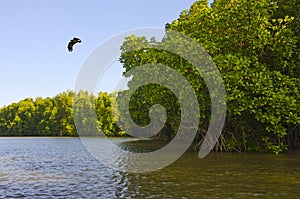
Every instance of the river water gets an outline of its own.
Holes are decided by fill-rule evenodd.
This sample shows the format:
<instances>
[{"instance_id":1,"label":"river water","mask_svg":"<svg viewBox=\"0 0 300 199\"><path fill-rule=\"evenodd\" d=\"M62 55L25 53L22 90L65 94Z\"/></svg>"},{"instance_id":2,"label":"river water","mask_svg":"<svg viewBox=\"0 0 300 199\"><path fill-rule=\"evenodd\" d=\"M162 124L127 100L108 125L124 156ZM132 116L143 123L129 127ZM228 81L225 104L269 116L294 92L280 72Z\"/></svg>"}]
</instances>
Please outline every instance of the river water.
<instances>
[{"instance_id":1,"label":"river water","mask_svg":"<svg viewBox=\"0 0 300 199\"><path fill-rule=\"evenodd\" d=\"M0 198L300 198L300 152L291 152L279 155L252 153L210 153L205 159L198 159L197 151L189 151L168 167L154 172L139 174L125 173L111 169L92 157L85 149L78 138L0 138Z\"/></svg>"}]
</instances>

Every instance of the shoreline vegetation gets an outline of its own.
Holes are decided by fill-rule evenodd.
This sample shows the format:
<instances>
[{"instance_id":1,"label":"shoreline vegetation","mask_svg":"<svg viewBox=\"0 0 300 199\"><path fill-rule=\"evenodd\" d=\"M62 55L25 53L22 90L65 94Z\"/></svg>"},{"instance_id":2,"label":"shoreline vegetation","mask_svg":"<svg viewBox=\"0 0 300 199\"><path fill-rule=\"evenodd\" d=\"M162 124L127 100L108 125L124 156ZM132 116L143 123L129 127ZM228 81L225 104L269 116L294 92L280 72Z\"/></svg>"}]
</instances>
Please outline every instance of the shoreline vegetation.
<instances>
[{"instance_id":1,"label":"shoreline vegetation","mask_svg":"<svg viewBox=\"0 0 300 199\"><path fill-rule=\"evenodd\" d=\"M218 142L214 148L215 151L236 151L241 152L248 151L271 152L276 154L289 150L300 148L300 94L299 90L300 80L300 41L299 37L300 33L299 5L296 1L274 0L242 0L228 1L224 0L216 1L209 7L207 0L198 0L187 10L181 12L178 19L166 24L166 34L162 41L158 42L153 38L130 36L125 39L121 48L121 55L119 59L125 70L124 75L133 68L148 64L162 64L171 67L187 79L194 90L199 103L200 115L199 121L186 121L192 128L196 128L195 147L200 147L209 124L211 111L210 94L203 79L197 70L184 59L174 54L162 51L164 45L173 45L168 36L168 31L172 30L180 32L196 41L203 46L212 58L221 73L226 91L227 114L224 128ZM0 108L0 136L77 136L73 115L76 114L80 125L84 127L84 136L90 136L99 135L99 127L107 137L121 137L127 135L116 123L126 126L126 119L117 111L124 108L124 100L129 92L125 91L111 93L99 92L96 96L84 91L76 93L72 91L66 91L53 97L41 98L27 98L18 102ZM167 116L166 126L152 138L159 141L170 141L176 134L179 127L181 114L180 105L175 95L169 90L157 84L146 84L135 91L130 99L129 108L130 114L134 122L142 127L150 123L149 110L153 105L159 104L166 108ZM128 86L129 90L141 77L133 75ZM90 120L88 116L95 112L98 118ZM72 106L75 98L76 106ZM79 112L83 108L85 112Z\"/></svg>"}]
</instances>

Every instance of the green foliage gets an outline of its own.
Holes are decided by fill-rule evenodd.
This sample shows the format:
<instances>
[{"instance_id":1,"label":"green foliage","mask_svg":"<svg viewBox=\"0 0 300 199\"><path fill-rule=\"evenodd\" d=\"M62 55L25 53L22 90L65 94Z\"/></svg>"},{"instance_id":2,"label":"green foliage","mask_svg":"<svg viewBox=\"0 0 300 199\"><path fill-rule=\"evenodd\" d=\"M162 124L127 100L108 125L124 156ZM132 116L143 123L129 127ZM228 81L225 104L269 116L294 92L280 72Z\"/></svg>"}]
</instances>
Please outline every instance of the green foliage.
<instances>
[{"instance_id":1,"label":"green foliage","mask_svg":"<svg viewBox=\"0 0 300 199\"><path fill-rule=\"evenodd\" d=\"M179 104L177 103L177 99L175 95L169 90L157 84L146 84L138 89L130 98L129 107L130 116L135 123L141 126L147 126L150 122L149 112L151 107L156 104L160 104L166 109L167 115L167 119L166 124L162 131L156 135L156 139L169 140L174 136L178 128L179 120L181 114ZM128 108L123 106L124 104L123 100L130 96L126 96L127 92L123 91L119 93L117 98L119 107L121 113ZM126 125L126 118L121 114L119 119L121 124ZM172 131L169 127L173 127ZM123 129L127 129L126 127Z\"/></svg>"},{"instance_id":2,"label":"green foliage","mask_svg":"<svg viewBox=\"0 0 300 199\"><path fill-rule=\"evenodd\" d=\"M277 154L288 148L296 148L300 147L299 129L300 121L299 111L300 107L299 103L300 99L299 87L300 83L299 48L299 3L293 0L287 1L279 0L275 1L267 0L215 0L212 7L208 7L208 1L200 0L194 3L189 10L184 10L178 19L166 25L166 30L176 30L192 38L204 47L211 56L222 74L227 94L228 113L222 138L216 148L220 150L248 150L271 151ZM196 93L200 105L201 119L198 129L206 129L209 122L210 108L209 94L202 79L192 65L174 54L155 49L155 46L168 45L168 32L162 42L156 42L153 38L149 41L144 37L131 36L126 39L121 47L122 53L120 60L127 72L134 68L146 63L161 63L173 68L183 75L190 82ZM148 112L151 105L158 103L167 106L169 123L178 124L178 113L180 109L172 94L159 87L148 86L141 89L132 97L131 114L138 124L147 124L148 120ZM203 136L203 131L199 131L200 137ZM133 76L132 81L140 77ZM163 102L166 98L169 102Z\"/></svg>"},{"instance_id":3,"label":"green foliage","mask_svg":"<svg viewBox=\"0 0 300 199\"><path fill-rule=\"evenodd\" d=\"M64 92L52 98L48 97L44 99L39 97L34 100L30 98L28 98L4 107L0 109L0 136L77 136L76 128L75 128L73 116L74 111L78 111L78 109L73 110L73 97L81 97L85 96L85 100L77 101L77 103L84 107L86 111L90 113L96 110L98 121L92 121L84 114L80 121L84 125L87 130L84 135L89 136L97 135L98 132L89 131L88 129L93 129L91 125L96 125L98 129L102 129L105 134L109 136L118 136L120 131L116 125L116 119L112 116L112 111L116 112L116 107L112 103L116 104L116 93L109 94L100 92L97 97L82 91L77 94L73 92L70 91ZM93 104L95 104L96 109L94 109Z\"/></svg>"}]
</instances>

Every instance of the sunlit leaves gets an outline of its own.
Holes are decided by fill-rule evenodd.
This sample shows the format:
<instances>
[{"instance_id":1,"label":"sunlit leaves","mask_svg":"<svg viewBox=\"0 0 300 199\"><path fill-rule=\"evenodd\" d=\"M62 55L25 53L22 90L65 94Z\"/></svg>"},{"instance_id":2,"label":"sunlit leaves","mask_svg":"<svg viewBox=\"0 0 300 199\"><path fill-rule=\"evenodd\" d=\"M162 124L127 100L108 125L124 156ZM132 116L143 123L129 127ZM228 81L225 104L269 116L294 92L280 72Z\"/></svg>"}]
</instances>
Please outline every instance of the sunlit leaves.
<instances>
[{"instance_id":1,"label":"sunlit leaves","mask_svg":"<svg viewBox=\"0 0 300 199\"><path fill-rule=\"evenodd\" d=\"M268 0L215 0L212 7L208 7L208 1L200 0L194 3L189 10L182 11L178 19L167 25L169 29L179 31L200 43L213 58L222 75L227 92L228 112L227 122L224 131L232 133L226 138L231 147L260 150L266 149L276 153L286 149L287 144L293 143L291 147L300 146L290 139L298 134L300 121L299 112L300 108L299 103L300 99L299 88L300 82L299 77L300 73L299 56L299 4L294 0L287 1L281 0L272 1ZM142 49L128 53L122 49L123 53L120 59L127 71L134 67L146 63L154 63L159 62L172 67L185 76L197 92L197 96L202 110L202 124L208 121L209 111L208 107L209 103L208 94L203 81L190 64L174 55L159 51ZM145 38L132 36L125 41L123 47L144 44L148 42ZM143 93L143 97L148 97L147 93ZM167 38L163 41L167 44Z\"/></svg>"},{"instance_id":2,"label":"sunlit leaves","mask_svg":"<svg viewBox=\"0 0 300 199\"><path fill-rule=\"evenodd\" d=\"M77 136L77 132L74 124L73 111L77 111L79 110L75 108L73 109L73 97L79 97L86 100L77 101L77 108L84 106L85 113L81 115L80 121L85 127L86 131L83 135L90 136L95 136L100 132L95 132L92 127L95 127L109 136L118 136L119 129L116 125L116 119L115 114L117 116L115 108L116 108L115 103L116 93L109 94L105 93L101 93L96 97L93 95L82 91L77 94L73 92L69 91L68 92L64 92L52 98L48 97L44 98L39 97L35 99L28 98L4 107L0 109L0 135L5 136ZM86 116L93 112L97 112L97 120L93 121ZM93 106L95 104L96 108Z\"/></svg>"}]
</instances>

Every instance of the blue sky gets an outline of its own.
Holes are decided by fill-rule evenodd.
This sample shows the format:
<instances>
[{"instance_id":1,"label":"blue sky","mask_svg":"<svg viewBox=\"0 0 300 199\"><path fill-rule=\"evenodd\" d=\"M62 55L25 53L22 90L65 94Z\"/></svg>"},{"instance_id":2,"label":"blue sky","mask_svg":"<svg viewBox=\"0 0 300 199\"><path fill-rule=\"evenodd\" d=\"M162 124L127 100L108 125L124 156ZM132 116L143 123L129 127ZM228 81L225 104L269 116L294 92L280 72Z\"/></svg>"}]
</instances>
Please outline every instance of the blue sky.
<instances>
[{"instance_id":1,"label":"blue sky","mask_svg":"<svg viewBox=\"0 0 300 199\"><path fill-rule=\"evenodd\" d=\"M83 63L91 52L100 44L110 37L119 33L137 28L148 27L154 27L163 28L166 23L178 18L181 11L190 7L195 0L122 0L89 0L85 1L73 0L2 0L0 3L0 24L1 28L0 35L1 40L0 47L0 69L1 73L0 84L1 92L0 107L20 100L29 97L35 98L39 96L46 97L55 95L67 90L73 90L76 78ZM74 35L82 39L82 43L75 46L73 52L69 53L66 48L67 43ZM117 67L116 77L121 73L122 67ZM110 90L108 87L102 90Z\"/></svg>"}]
</instances>

